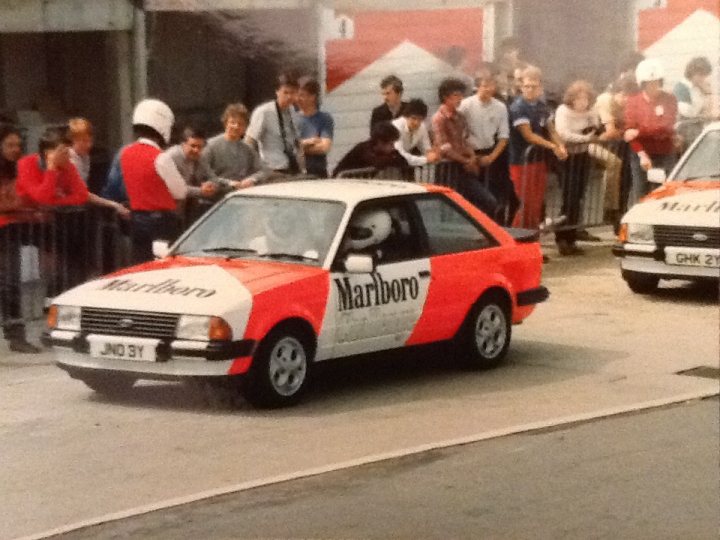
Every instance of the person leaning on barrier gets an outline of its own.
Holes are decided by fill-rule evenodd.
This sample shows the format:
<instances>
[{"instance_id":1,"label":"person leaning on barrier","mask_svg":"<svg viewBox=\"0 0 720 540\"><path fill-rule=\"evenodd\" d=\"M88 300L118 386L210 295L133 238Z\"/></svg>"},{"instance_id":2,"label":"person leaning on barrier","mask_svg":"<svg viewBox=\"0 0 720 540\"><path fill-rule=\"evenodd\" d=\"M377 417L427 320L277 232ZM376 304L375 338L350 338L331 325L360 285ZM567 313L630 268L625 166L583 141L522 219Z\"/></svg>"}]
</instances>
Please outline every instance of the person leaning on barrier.
<instances>
[{"instance_id":1,"label":"person leaning on barrier","mask_svg":"<svg viewBox=\"0 0 720 540\"><path fill-rule=\"evenodd\" d=\"M114 160L108 178L106 193L117 200L128 200L131 212L131 225L132 257L134 263L141 263L153 259L152 242L158 240L173 241L180 231L180 221L177 212L177 201L186 199L188 188L171 157L161 151L169 141L174 118L172 111L164 102L154 99L145 99L138 103L133 112L132 123L136 141L122 148Z\"/></svg>"},{"instance_id":2,"label":"person leaning on barrier","mask_svg":"<svg viewBox=\"0 0 720 540\"><path fill-rule=\"evenodd\" d=\"M565 216L568 227L556 232L556 241L560 255L569 255L578 254L582 252L576 245L576 240L580 239L593 240L597 239L586 232L584 237L578 236L582 205L591 165L591 149L593 153L592 157L603 160L603 154L598 146L590 143L604 142L608 139L607 134L601 131L599 118L596 111L590 108L594 98L593 88L587 81L579 80L573 82L566 90L562 103L555 112L555 126L558 134L567 146L569 158L560 164L560 177L563 193L561 213ZM615 156L608 152L607 161Z\"/></svg>"},{"instance_id":3,"label":"person leaning on barrier","mask_svg":"<svg viewBox=\"0 0 720 540\"><path fill-rule=\"evenodd\" d=\"M477 72L475 79L476 94L463 99L458 109L467 121L469 133L468 141L475 153L479 167L479 180L485 184L498 202L499 216L494 216L500 224L508 225L512 222L520 204L509 176L509 166L507 158L507 148L509 137L509 125L507 108L504 103L494 97L497 87L494 73L487 66Z\"/></svg>"},{"instance_id":4,"label":"person leaning on barrier","mask_svg":"<svg viewBox=\"0 0 720 540\"><path fill-rule=\"evenodd\" d=\"M314 78L304 77L299 80L298 103L299 108L298 127L300 138L300 143L305 159L306 173L322 178L328 178L328 172L327 155L331 148L334 135L334 119L329 113L319 110L320 85Z\"/></svg>"},{"instance_id":5,"label":"person leaning on barrier","mask_svg":"<svg viewBox=\"0 0 720 540\"><path fill-rule=\"evenodd\" d=\"M90 153L94 144L93 131L93 127L89 120L79 117L68 120L68 136L70 141L69 156L70 162L74 165L83 181L88 185L91 167ZM115 211L119 216L126 219L129 218L129 211L126 207L119 203L99 196L91 191L88 192L88 203L94 206L108 208Z\"/></svg>"},{"instance_id":6,"label":"person leaning on barrier","mask_svg":"<svg viewBox=\"0 0 720 540\"><path fill-rule=\"evenodd\" d=\"M21 248L23 237L23 217L16 212L23 208L23 202L16 192L15 185L17 162L21 155L21 134L14 126L0 124L0 320L3 330L3 335L11 351L22 353L38 353L41 349L27 341L26 330L22 315L21 302Z\"/></svg>"},{"instance_id":7,"label":"person leaning on barrier","mask_svg":"<svg viewBox=\"0 0 720 540\"><path fill-rule=\"evenodd\" d=\"M438 96L441 104L438 110L432 118L432 126L435 143L444 159L449 160L453 166L445 168L446 174L445 182L452 181L452 187L475 206L489 216L495 219L498 206L496 199L485 186L480 183L478 177L480 169L478 158L469 143L468 138L469 131L466 119L458 110L467 88L464 82L455 78L447 78L442 80L438 88Z\"/></svg>"},{"instance_id":8,"label":"person leaning on barrier","mask_svg":"<svg viewBox=\"0 0 720 540\"><path fill-rule=\"evenodd\" d=\"M549 150L561 161L568 158L567 150L562 140L555 129L548 106L543 100L542 71L534 66L529 66L521 74L521 94L509 108L511 129L509 146L510 166L510 175L516 191L522 202L522 208L515 218L514 225L537 229L542 219L542 210L547 182L547 171L544 150Z\"/></svg>"},{"instance_id":9,"label":"person leaning on barrier","mask_svg":"<svg viewBox=\"0 0 720 540\"><path fill-rule=\"evenodd\" d=\"M373 128L370 139L357 144L339 162L333 172L333 177L337 177L341 172L349 170L371 168L378 170L393 168L404 170L408 168L408 163L398 152L395 148L395 143L399 138L400 134L398 130L390 121L377 123Z\"/></svg>"},{"instance_id":10,"label":"person leaning on barrier","mask_svg":"<svg viewBox=\"0 0 720 540\"><path fill-rule=\"evenodd\" d=\"M194 127L188 126L183 129L181 143L168 148L165 152L172 160L186 183L188 189L186 199L185 214L187 225L193 222L209 209L218 190L217 184L211 180L215 175L201 154L206 144L206 137L204 131Z\"/></svg>"},{"instance_id":11,"label":"person leaning on barrier","mask_svg":"<svg viewBox=\"0 0 720 540\"><path fill-rule=\"evenodd\" d=\"M432 145L428 130L424 123L427 117L428 111L427 105L420 99L411 99L404 108L402 116L391 122L398 130L400 135L395 144L395 148L411 167L423 166L429 163L434 163L440 160L440 153Z\"/></svg>"},{"instance_id":12,"label":"person leaning on barrier","mask_svg":"<svg viewBox=\"0 0 720 540\"><path fill-rule=\"evenodd\" d=\"M271 172L262 161L256 149L243 140L248 126L249 116L247 108L241 103L233 103L226 107L221 117L224 128L223 132L209 139L202 153L202 162L207 164L212 174L210 179L217 184L221 191L231 189L243 189L261 183L267 179Z\"/></svg>"},{"instance_id":13,"label":"person leaning on barrier","mask_svg":"<svg viewBox=\"0 0 720 540\"><path fill-rule=\"evenodd\" d=\"M673 95L663 91L664 69L661 63L655 59L647 59L639 63L636 70L636 79L641 88L640 92L632 96L627 100L624 117L626 130L623 137L629 143L632 150L631 155L632 188L629 197L629 207L649 192L649 184L647 180L647 171L654 167L663 168L668 175L674 164L676 152L674 128L677 116L677 101Z\"/></svg>"}]
</instances>

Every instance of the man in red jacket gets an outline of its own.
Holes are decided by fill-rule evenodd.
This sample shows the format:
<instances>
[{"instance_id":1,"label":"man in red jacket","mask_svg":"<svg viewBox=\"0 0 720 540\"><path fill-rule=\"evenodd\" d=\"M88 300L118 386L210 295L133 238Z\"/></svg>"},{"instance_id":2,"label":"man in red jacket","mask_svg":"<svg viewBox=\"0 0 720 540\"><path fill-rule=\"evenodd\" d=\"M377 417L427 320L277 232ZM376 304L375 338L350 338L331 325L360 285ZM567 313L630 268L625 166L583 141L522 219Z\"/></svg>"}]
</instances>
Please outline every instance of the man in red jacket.
<instances>
[{"instance_id":1,"label":"man in red jacket","mask_svg":"<svg viewBox=\"0 0 720 540\"><path fill-rule=\"evenodd\" d=\"M656 59L646 59L639 63L636 69L636 80L642 91L629 97L625 106L624 117L626 130L624 136L633 151L630 156L632 185L628 198L628 208L649 192L649 184L647 180L647 171L654 167L664 169L667 175L675 162L675 134L674 127L677 116L677 100L673 95L662 91L664 72L663 66Z\"/></svg>"}]
</instances>

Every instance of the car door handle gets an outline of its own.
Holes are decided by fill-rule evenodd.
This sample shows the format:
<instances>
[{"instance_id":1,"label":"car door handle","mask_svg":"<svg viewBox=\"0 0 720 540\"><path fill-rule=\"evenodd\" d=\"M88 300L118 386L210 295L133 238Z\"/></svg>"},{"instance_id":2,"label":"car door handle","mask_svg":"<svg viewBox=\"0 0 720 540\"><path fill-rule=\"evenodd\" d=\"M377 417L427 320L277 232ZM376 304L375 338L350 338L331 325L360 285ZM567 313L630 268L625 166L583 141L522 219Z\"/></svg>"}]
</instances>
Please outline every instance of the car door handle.
<instances>
[{"instance_id":1,"label":"car door handle","mask_svg":"<svg viewBox=\"0 0 720 540\"><path fill-rule=\"evenodd\" d=\"M420 278L429 278L431 275L430 271L419 271L418 275L419 275Z\"/></svg>"}]
</instances>

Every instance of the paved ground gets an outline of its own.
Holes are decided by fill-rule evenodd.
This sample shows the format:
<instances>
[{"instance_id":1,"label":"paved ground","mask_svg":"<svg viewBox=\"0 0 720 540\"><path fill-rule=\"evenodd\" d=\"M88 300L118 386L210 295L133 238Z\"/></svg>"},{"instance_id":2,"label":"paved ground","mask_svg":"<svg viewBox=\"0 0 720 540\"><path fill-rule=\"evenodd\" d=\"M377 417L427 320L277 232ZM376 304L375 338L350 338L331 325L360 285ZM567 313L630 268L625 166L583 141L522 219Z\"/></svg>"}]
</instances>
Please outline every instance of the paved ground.
<instances>
[{"instance_id":1,"label":"paved ground","mask_svg":"<svg viewBox=\"0 0 720 540\"><path fill-rule=\"evenodd\" d=\"M61 537L65 540L137 538L154 539L197 538L213 539L246 538L309 538L518 539L672 539L715 540L720 533L720 438L717 398L606 419L562 429L523 434L411 456L220 497L91 528Z\"/></svg>"},{"instance_id":2,"label":"paved ground","mask_svg":"<svg viewBox=\"0 0 720 540\"><path fill-rule=\"evenodd\" d=\"M513 343L506 366L486 374L449 369L446 354L383 356L370 363L344 363L328 368L308 401L295 409L269 412L255 411L244 405L234 410L213 408L184 386L145 384L123 399L103 400L53 366L49 353L33 358L14 356L0 348L0 501L0 538L11 538L91 522L104 516L135 512L320 471L557 424L719 393L719 381L675 374L701 365L718 367L720 318L716 291L670 283L652 297L632 295L622 281L609 249L609 240L600 245L589 245L586 257L552 260L545 268L545 281L553 295L525 324L514 328Z\"/></svg>"}]
</instances>

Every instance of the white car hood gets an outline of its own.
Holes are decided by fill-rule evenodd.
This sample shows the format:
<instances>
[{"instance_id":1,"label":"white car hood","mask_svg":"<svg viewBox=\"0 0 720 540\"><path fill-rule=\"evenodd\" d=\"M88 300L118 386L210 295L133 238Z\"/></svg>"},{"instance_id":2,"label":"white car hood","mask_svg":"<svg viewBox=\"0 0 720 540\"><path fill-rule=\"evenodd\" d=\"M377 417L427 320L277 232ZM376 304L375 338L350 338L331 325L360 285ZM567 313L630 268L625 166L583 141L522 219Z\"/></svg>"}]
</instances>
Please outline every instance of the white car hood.
<instances>
[{"instance_id":1,"label":"white car hood","mask_svg":"<svg viewBox=\"0 0 720 540\"><path fill-rule=\"evenodd\" d=\"M153 270L132 273L91 281L74 288L58 296L53 303L63 305L156 312L206 315L223 317L233 329L245 329L252 305L252 296L249 290L239 281L219 266L211 265L203 265Z\"/></svg>"},{"instance_id":2,"label":"white car hood","mask_svg":"<svg viewBox=\"0 0 720 540\"><path fill-rule=\"evenodd\" d=\"M659 198L646 200L632 207L623 218L623 223L649 224L720 228L720 188L718 189L706 189L691 191L686 191L675 195Z\"/></svg>"}]
</instances>

